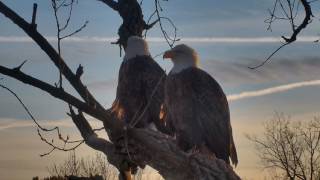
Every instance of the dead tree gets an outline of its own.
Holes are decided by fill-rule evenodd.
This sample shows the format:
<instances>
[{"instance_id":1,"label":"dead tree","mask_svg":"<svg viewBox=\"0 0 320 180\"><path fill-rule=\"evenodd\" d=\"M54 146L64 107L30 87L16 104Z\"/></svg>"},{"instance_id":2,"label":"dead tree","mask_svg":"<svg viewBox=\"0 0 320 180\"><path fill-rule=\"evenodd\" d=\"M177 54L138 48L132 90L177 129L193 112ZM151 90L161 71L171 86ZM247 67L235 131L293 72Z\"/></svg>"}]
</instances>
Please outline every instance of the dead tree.
<instances>
[{"instance_id":1,"label":"dead tree","mask_svg":"<svg viewBox=\"0 0 320 180\"><path fill-rule=\"evenodd\" d=\"M36 8L34 8L32 21L30 24L2 2L0 0L0 13L8 18L28 35L48 56L64 77L81 97L81 99L67 92L60 86L55 86L35 78L22 72L21 69L23 64L15 68L9 68L0 65L0 73L7 76L15 79L21 82L42 90L54 97L70 105L70 114L76 126L79 130L86 144L96 150L103 152L107 157L110 163L120 170L121 168L121 161L128 156L116 153L116 147L114 143L98 137L90 126L83 113L85 113L104 123L104 129L107 131L109 136L120 136L126 134L127 140L129 144L134 144L134 146L130 146L128 151L131 152L130 160L134 161L137 165L149 165L158 171L166 179L212 179L226 179L230 180L235 179L240 179L235 173L230 166L223 161L216 158L208 159L205 155L197 154L190 156L180 150L172 138L160 133L145 129L127 128L123 122L113 117L110 111L102 106L89 91L86 86L82 83L81 78L83 74L83 69L81 64L75 72L66 64L63 58L59 54L41 33L37 31L36 20ZM135 0L121 0L117 1L109 0L99 0L119 13L123 19L123 23L119 29L119 39L117 43L124 47L127 38L131 35L142 35L143 30L153 27L144 22L143 17L139 3ZM48 144L53 146L53 151L57 148L49 142L44 139L43 140ZM73 108L77 109L78 113L74 112ZM67 137L65 142L69 142ZM156 4L159 1L155 0ZM59 150L66 150L62 148Z\"/></svg>"}]
</instances>

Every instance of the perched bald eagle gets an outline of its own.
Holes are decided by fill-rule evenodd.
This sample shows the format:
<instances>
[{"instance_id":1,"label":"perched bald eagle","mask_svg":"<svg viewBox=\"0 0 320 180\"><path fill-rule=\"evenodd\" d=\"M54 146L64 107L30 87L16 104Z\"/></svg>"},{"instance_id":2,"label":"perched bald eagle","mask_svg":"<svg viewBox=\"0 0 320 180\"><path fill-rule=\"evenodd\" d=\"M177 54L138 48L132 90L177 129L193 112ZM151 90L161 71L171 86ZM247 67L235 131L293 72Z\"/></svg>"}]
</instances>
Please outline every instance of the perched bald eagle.
<instances>
[{"instance_id":1,"label":"perched bald eagle","mask_svg":"<svg viewBox=\"0 0 320 180\"><path fill-rule=\"evenodd\" d=\"M233 139L230 121L229 109L227 99L220 85L207 73L198 67L198 56L195 50L183 44L176 46L172 49L165 52L163 58L171 58L173 63L173 67L166 79L165 88L165 103L164 101L167 124L172 127L175 133L178 145L185 151L195 150L196 149L200 150L204 148L208 151L214 154L217 158L222 159L229 164L229 156L234 165L238 164L237 154Z\"/></svg>"},{"instance_id":2,"label":"perched bald eagle","mask_svg":"<svg viewBox=\"0 0 320 180\"><path fill-rule=\"evenodd\" d=\"M160 128L160 123L159 114L161 105L164 99L164 83L166 75L162 68L156 63L150 55L147 42L142 38L135 36L130 36L127 42L127 47L125 50L125 55L119 71L117 91L116 94L116 98L112 106L112 112L115 113L119 120L125 121L128 125L140 128L143 128L156 125L156 127Z\"/></svg>"},{"instance_id":3,"label":"perched bald eagle","mask_svg":"<svg viewBox=\"0 0 320 180\"><path fill-rule=\"evenodd\" d=\"M165 72L162 69L153 59L150 55L147 42L142 38L135 36L128 37L128 40L124 58L119 70L117 91L116 94L116 98L111 108L111 112L116 116L118 120L123 121L130 127L145 128L149 128L161 130L163 126L160 120L159 115L164 98L164 83L166 76ZM131 161L129 157L123 161L122 170L120 170L120 178L127 180L131 180L131 174L135 173L138 165ZM122 139L122 135L111 133L111 140L117 142ZM127 153L127 149L123 147L120 143L118 146L119 151ZM139 164L140 167L144 167L144 164Z\"/></svg>"}]
</instances>

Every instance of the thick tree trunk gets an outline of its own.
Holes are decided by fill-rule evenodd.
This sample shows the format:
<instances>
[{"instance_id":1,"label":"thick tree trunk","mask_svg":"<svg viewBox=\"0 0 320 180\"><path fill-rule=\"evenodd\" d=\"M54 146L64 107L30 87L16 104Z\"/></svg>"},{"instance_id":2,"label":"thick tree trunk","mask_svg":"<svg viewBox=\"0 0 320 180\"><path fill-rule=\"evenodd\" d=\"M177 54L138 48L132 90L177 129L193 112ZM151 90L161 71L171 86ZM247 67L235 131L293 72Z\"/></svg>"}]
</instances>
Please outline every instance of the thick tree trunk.
<instances>
[{"instance_id":1,"label":"thick tree trunk","mask_svg":"<svg viewBox=\"0 0 320 180\"><path fill-rule=\"evenodd\" d=\"M129 137L127 143L131 145L127 147L130 154L130 160L142 166L147 164L155 169L167 180L236 180L240 179L233 170L231 166L227 164L222 160L202 154L195 154L189 155L180 150L176 145L175 140L166 135L151 130L134 128L126 130L127 137ZM109 142L96 136L87 122L81 113L78 116L71 112L74 121L88 145L97 150L104 152L107 156L109 162L117 167L121 166L121 161L129 156L126 154L118 154L116 148Z\"/></svg>"}]
</instances>

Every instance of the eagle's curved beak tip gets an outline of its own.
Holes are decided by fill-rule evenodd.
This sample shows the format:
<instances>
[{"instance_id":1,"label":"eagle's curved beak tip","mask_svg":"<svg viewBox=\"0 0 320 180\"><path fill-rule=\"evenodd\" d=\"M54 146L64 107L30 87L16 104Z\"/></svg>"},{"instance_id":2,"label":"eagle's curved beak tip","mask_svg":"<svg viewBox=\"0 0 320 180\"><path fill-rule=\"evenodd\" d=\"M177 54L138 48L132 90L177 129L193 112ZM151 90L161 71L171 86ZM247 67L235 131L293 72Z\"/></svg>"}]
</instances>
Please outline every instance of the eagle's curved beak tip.
<instances>
[{"instance_id":1,"label":"eagle's curved beak tip","mask_svg":"<svg viewBox=\"0 0 320 180\"><path fill-rule=\"evenodd\" d=\"M169 50L170 51L166 51L163 56L163 59L172 59L174 57L174 53L173 52Z\"/></svg>"}]
</instances>

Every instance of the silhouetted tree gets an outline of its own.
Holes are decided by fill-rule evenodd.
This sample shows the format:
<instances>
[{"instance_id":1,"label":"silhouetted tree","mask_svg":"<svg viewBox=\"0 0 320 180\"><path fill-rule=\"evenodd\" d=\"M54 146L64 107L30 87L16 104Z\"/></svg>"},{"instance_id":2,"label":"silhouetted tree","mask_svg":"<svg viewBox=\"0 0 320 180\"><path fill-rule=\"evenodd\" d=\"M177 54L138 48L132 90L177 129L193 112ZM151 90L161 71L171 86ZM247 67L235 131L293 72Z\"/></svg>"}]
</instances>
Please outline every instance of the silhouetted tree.
<instances>
[{"instance_id":1,"label":"silhouetted tree","mask_svg":"<svg viewBox=\"0 0 320 180\"><path fill-rule=\"evenodd\" d=\"M291 180L299 179L304 180L319 180L320 176L320 118L315 118L310 121L291 121L289 117L283 114L277 113L274 118L268 121L264 125L264 131L262 137L246 136L254 143L259 156L262 163L265 168L272 169L279 173L278 176L279 179L285 179L287 178Z\"/></svg>"},{"instance_id":2,"label":"silhouetted tree","mask_svg":"<svg viewBox=\"0 0 320 180\"><path fill-rule=\"evenodd\" d=\"M75 151L71 151L68 156L66 160L59 164L55 163L48 167L47 168L48 171L52 178L53 177L59 177L63 178L72 176L81 177L95 177L100 176L105 180L113 180L117 178L117 176L116 169L110 165L107 161L105 157L104 158L101 154L95 153L97 154L93 157L85 157L87 158L81 157L82 158L77 157Z\"/></svg>"}]
</instances>

